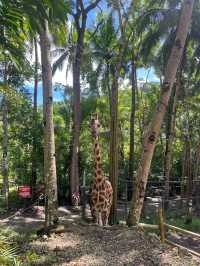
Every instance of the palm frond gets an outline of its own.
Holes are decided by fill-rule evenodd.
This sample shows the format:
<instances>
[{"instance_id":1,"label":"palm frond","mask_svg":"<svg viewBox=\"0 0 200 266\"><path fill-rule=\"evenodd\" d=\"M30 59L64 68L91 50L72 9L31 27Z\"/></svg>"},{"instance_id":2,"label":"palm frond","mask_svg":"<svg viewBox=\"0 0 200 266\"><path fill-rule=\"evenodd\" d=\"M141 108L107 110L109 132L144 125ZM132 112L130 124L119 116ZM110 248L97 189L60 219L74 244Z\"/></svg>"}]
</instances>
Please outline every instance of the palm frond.
<instances>
[{"instance_id":1,"label":"palm frond","mask_svg":"<svg viewBox=\"0 0 200 266\"><path fill-rule=\"evenodd\" d=\"M52 75L54 75L56 71L60 66L61 68L64 62L68 56L69 55L69 51L67 48L61 55L53 64L52 71Z\"/></svg>"}]
</instances>

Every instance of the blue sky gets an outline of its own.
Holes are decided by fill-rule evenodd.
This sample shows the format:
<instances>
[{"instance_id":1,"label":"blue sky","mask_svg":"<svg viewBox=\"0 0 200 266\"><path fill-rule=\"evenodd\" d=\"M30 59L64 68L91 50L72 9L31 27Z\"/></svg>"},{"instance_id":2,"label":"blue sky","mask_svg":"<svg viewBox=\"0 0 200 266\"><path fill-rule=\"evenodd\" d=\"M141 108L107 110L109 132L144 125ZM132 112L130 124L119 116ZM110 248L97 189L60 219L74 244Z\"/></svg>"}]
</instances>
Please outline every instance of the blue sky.
<instances>
[{"instance_id":1,"label":"blue sky","mask_svg":"<svg viewBox=\"0 0 200 266\"><path fill-rule=\"evenodd\" d=\"M54 89L53 96L54 102L63 100L63 95L61 91L55 90ZM41 105L43 101L42 88L42 82L39 82L38 87L38 104ZM28 91L33 95L34 84L32 83L27 83L25 86Z\"/></svg>"},{"instance_id":2,"label":"blue sky","mask_svg":"<svg viewBox=\"0 0 200 266\"><path fill-rule=\"evenodd\" d=\"M144 69L146 68L139 68L137 72L137 77L139 81L141 79L145 81L146 81L146 78L148 82L159 82L159 80L155 73L154 69L152 68ZM55 76L53 79L53 83L55 88L56 83L66 84L65 78L64 80L65 74L64 76L63 71L62 71L56 75ZM63 100L63 95L61 91L59 90L54 90L53 97L55 102ZM42 94L42 82L40 82L38 86L38 104L42 104L43 99ZM32 95L33 93L34 83L27 83L25 86ZM67 82L70 85L72 85L72 77L70 77L69 80L69 82Z\"/></svg>"},{"instance_id":3,"label":"blue sky","mask_svg":"<svg viewBox=\"0 0 200 266\"><path fill-rule=\"evenodd\" d=\"M142 79L146 81L146 78L148 82L159 82L159 78L156 75L153 67L150 68L146 69L145 68L141 68L137 70L137 79Z\"/></svg>"}]
</instances>

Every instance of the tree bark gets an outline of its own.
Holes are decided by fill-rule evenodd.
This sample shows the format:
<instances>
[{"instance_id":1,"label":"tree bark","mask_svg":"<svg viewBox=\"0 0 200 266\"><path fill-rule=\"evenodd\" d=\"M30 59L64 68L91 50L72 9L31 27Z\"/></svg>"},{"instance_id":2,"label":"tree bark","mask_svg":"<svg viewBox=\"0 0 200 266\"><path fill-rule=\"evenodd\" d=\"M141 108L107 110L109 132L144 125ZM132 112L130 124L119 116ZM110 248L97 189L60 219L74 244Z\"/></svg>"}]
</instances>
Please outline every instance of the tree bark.
<instances>
[{"instance_id":1,"label":"tree bark","mask_svg":"<svg viewBox=\"0 0 200 266\"><path fill-rule=\"evenodd\" d=\"M159 135L161 126L165 115L171 93L172 88L175 80L177 70L182 56L185 43L191 20L193 6L194 0L185 0L183 6L177 30L175 41L166 67L165 74L165 78L161 89L161 93L160 98L157 105L155 113L148 129L144 137L142 148L142 152L139 167L137 173L136 182L132 199L132 202L129 214L128 225L137 225L139 222L144 199L146 186L150 169L152 159L157 139Z\"/></svg>"},{"instance_id":2,"label":"tree bark","mask_svg":"<svg viewBox=\"0 0 200 266\"><path fill-rule=\"evenodd\" d=\"M198 210L199 210L200 204L200 186L199 171L200 155L200 143L198 143L198 144L195 157L194 170L194 186L193 188L194 192L193 190L194 197L194 201L193 201L195 206L197 209Z\"/></svg>"},{"instance_id":3,"label":"tree bark","mask_svg":"<svg viewBox=\"0 0 200 266\"><path fill-rule=\"evenodd\" d=\"M136 69L134 60L134 56L132 59L131 70L131 95L132 95L131 99L132 99L131 103L131 107L130 126L130 133L129 160L129 164L128 183L128 187L127 191L128 195L127 194L128 200L131 200L134 182L134 163L135 157L134 159L135 137L135 122L136 102L136 87L137 82Z\"/></svg>"},{"instance_id":4,"label":"tree bark","mask_svg":"<svg viewBox=\"0 0 200 266\"><path fill-rule=\"evenodd\" d=\"M31 180L32 196L34 200L35 198L37 175L37 134L37 102L38 84L38 57L37 40L35 36L34 40L35 58L34 80L34 88L33 107L33 141L32 160L32 176Z\"/></svg>"},{"instance_id":5,"label":"tree bark","mask_svg":"<svg viewBox=\"0 0 200 266\"><path fill-rule=\"evenodd\" d=\"M186 160L187 165L186 170L187 183L186 192L187 196L186 209L186 218L185 222L186 224L190 224L192 221L192 185L193 181L192 174L192 170L191 149L191 136L186 136L186 154L187 162ZM190 135L189 131L188 134Z\"/></svg>"},{"instance_id":6,"label":"tree bark","mask_svg":"<svg viewBox=\"0 0 200 266\"><path fill-rule=\"evenodd\" d=\"M3 185L3 189L5 197L6 207L8 211L9 205L9 190L8 171L8 105L7 100L5 95L3 98L2 104L3 122L3 131L2 150L3 154L2 163L2 167Z\"/></svg>"},{"instance_id":7,"label":"tree bark","mask_svg":"<svg viewBox=\"0 0 200 266\"><path fill-rule=\"evenodd\" d=\"M41 58L42 68L43 93L43 99L44 107L43 105L44 121L44 168L45 190L45 225L46 229L51 225L56 222L58 218L57 215L57 177L56 173L55 142L54 135L53 112L53 103L52 80L52 73L50 51L50 42L49 38L48 25L47 20L44 29L40 33Z\"/></svg>"},{"instance_id":8,"label":"tree bark","mask_svg":"<svg viewBox=\"0 0 200 266\"><path fill-rule=\"evenodd\" d=\"M119 150L118 147L119 143L118 138L118 80L124 57L124 53L128 46L130 35L127 37L124 35L128 20L132 11L133 5L133 1L132 1L127 9L127 13L123 21L122 19L120 7L120 1L118 4L117 12L118 12L121 35L119 42L119 53L117 63L115 69L111 71L113 76L112 84L111 89L111 110L110 133L110 180L112 185L113 191L113 200L111 208L110 216L109 220L111 224L117 223L117 210L118 176L118 154Z\"/></svg>"},{"instance_id":9,"label":"tree bark","mask_svg":"<svg viewBox=\"0 0 200 266\"><path fill-rule=\"evenodd\" d=\"M101 0L97 0L91 3L86 7L84 7L84 0L76 0L75 2L76 14L72 14L74 18L77 35L77 40L73 65L73 87L74 91L73 96L73 123L72 146L72 150L70 170L70 198L73 205L78 203L74 201L73 195L79 195L79 153L80 145L79 141L80 137L81 121L81 110L80 103L81 99L80 80L80 75L82 56L84 48L84 33L85 35L87 17L88 13L95 8Z\"/></svg>"},{"instance_id":10,"label":"tree bark","mask_svg":"<svg viewBox=\"0 0 200 266\"><path fill-rule=\"evenodd\" d=\"M112 185L113 191L113 201L110 214L110 224L116 224L117 220L117 204L118 184L118 157L119 153L118 146L118 98L118 80L115 76L114 78L111 89L111 112L110 133L110 180Z\"/></svg>"},{"instance_id":11,"label":"tree bark","mask_svg":"<svg viewBox=\"0 0 200 266\"><path fill-rule=\"evenodd\" d=\"M82 17L82 27L77 26L77 30L78 38L76 48L75 56L73 64L73 90L74 88L73 97L73 122L72 145L72 155L70 169L70 197L72 205L76 205L77 203L73 201L75 200L74 199L73 195L75 195L79 194L79 153L80 145L79 141L80 137L81 119L81 111L80 100L81 96L80 83L80 75L81 63L84 46L84 36L86 25L86 21L87 17L86 15Z\"/></svg>"},{"instance_id":12,"label":"tree bark","mask_svg":"<svg viewBox=\"0 0 200 266\"><path fill-rule=\"evenodd\" d=\"M4 95L2 101L2 115L3 129L2 148L2 156L3 154L2 163L2 167L3 185L3 190L5 197L6 208L8 211L9 205L9 177L8 162L8 101L6 95ZM4 82L4 86L7 86L8 74L8 68L9 66L5 59L4 73L3 82Z\"/></svg>"},{"instance_id":13,"label":"tree bark","mask_svg":"<svg viewBox=\"0 0 200 266\"><path fill-rule=\"evenodd\" d=\"M171 107L170 105L168 109L167 120L167 125L166 140L166 144L164 160L164 178L165 182L164 197L164 206L167 210L168 206L168 204L170 188L169 181L170 183L170 175L172 163L172 146L174 138L175 123L176 117L176 112L177 100L180 87L180 82L179 78L177 78L177 82L175 86L174 93L171 98L172 102L171 103Z\"/></svg>"}]
</instances>

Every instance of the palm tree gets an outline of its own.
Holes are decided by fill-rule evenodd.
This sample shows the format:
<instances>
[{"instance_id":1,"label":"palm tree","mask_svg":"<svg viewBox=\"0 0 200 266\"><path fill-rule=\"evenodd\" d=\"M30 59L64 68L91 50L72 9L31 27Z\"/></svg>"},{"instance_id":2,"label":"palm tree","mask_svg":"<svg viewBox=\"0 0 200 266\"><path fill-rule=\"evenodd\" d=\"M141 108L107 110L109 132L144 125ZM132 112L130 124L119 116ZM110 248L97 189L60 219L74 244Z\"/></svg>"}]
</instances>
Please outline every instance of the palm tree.
<instances>
[{"instance_id":1,"label":"palm tree","mask_svg":"<svg viewBox=\"0 0 200 266\"><path fill-rule=\"evenodd\" d=\"M117 55L115 59L115 63L116 65L114 70L112 70L112 74L111 97L111 108L110 131L110 178L113 189L113 201L111 209L110 220L111 225L117 223L117 207L118 185L118 154L119 150L118 139L118 88L118 82L124 59L125 52L128 46L130 39L131 33L127 35L125 33L128 27L128 22L131 14L133 10L133 1L130 1L128 7L125 9L120 0L115 7L118 15L120 36L118 42L118 51Z\"/></svg>"},{"instance_id":2,"label":"palm tree","mask_svg":"<svg viewBox=\"0 0 200 266\"><path fill-rule=\"evenodd\" d=\"M72 142L71 155L70 178L70 197L72 204L75 204L73 195L79 195L79 155L80 145L79 141L80 137L81 121L81 109L80 105L81 99L81 87L80 82L81 72L82 58L84 51L84 39L86 28L87 17L89 12L94 9L98 5L101 0L97 0L91 3L85 8L84 4L82 0L79 1L77 0L73 2L74 10L72 10L72 15L74 19L74 23L75 29L77 35L77 39L75 45L73 49L72 67L73 83L73 92L72 103L73 115L72 119L73 121ZM63 62L67 58L69 54L69 49L66 49L61 55L55 63L53 68L55 72L57 66Z\"/></svg>"},{"instance_id":3,"label":"palm tree","mask_svg":"<svg viewBox=\"0 0 200 266\"><path fill-rule=\"evenodd\" d=\"M8 210L9 206L9 184L8 173L9 175L8 168L8 100L6 96L7 95L4 95L2 101L2 113L3 119L2 117L3 125L3 133L2 148L3 152L2 165L2 171L3 179L4 191L6 203L6 207ZM8 68L9 64L6 62L4 62L4 85L6 88L7 84L8 72Z\"/></svg>"},{"instance_id":4,"label":"palm tree","mask_svg":"<svg viewBox=\"0 0 200 266\"><path fill-rule=\"evenodd\" d=\"M33 137L32 160L32 176L31 180L32 194L33 199L35 199L35 195L37 176L37 142L36 138L37 122L37 103L38 85L38 67L39 61L38 54L37 41L37 37L34 37L34 49L35 59L34 78L34 87L33 106Z\"/></svg>"},{"instance_id":5,"label":"palm tree","mask_svg":"<svg viewBox=\"0 0 200 266\"><path fill-rule=\"evenodd\" d=\"M48 22L46 21L45 27L40 33L41 60L42 66L43 95L43 103L44 137L44 178L46 186L45 200L45 223L46 229L57 220L57 181L56 170L55 147L54 133L53 116L53 106L52 83L52 74L50 54L50 46L51 48L49 37L48 26Z\"/></svg>"}]
</instances>

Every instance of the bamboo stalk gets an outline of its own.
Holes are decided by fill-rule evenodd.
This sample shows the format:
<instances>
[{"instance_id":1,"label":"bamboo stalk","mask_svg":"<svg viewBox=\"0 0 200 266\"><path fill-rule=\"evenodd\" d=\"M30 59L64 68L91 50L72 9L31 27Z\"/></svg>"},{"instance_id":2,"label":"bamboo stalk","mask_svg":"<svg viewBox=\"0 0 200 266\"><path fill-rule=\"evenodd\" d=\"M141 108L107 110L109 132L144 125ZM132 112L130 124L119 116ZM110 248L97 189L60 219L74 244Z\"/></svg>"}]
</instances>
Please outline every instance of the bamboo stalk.
<instances>
[{"instance_id":1,"label":"bamboo stalk","mask_svg":"<svg viewBox=\"0 0 200 266\"><path fill-rule=\"evenodd\" d=\"M165 239L165 242L171 245L179 248L187 251L193 255L198 256L196 257L200 257L200 253L194 251L185 247L171 241L167 239Z\"/></svg>"},{"instance_id":2,"label":"bamboo stalk","mask_svg":"<svg viewBox=\"0 0 200 266\"><path fill-rule=\"evenodd\" d=\"M182 233L184 233L190 235L194 237L200 238L200 234L195 233L181 228L171 225L170 225L166 223L164 223L164 227L165 226L170 229L178 231Z\"/></svg>"}]
</instances>

